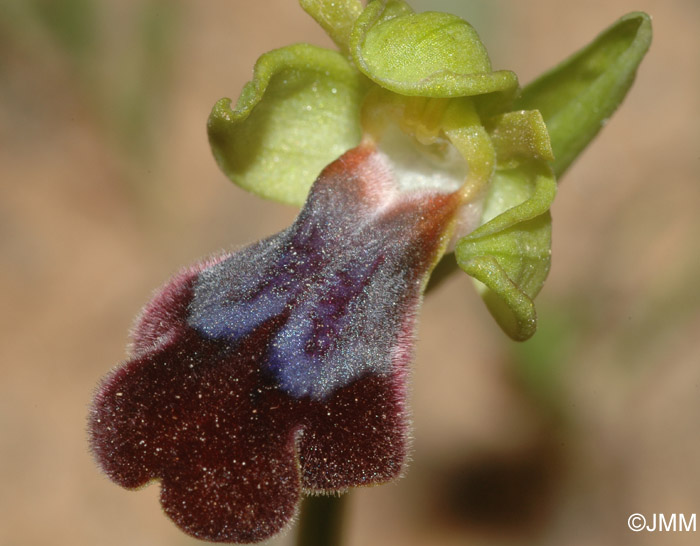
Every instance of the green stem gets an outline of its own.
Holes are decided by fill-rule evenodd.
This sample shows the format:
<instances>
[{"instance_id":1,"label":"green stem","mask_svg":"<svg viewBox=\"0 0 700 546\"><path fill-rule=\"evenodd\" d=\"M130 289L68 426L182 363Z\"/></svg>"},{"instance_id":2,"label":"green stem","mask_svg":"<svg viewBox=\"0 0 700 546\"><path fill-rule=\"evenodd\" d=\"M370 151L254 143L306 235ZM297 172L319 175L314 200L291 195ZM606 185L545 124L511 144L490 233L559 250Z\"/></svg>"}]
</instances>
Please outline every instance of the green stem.
<instances>
[{"instance_id":1,"label":"green stem","mask_svg":"<svg viewBox=\"0 0 700 546\"><path fill-rule=\"evenodd\" d=\"M339 546L341 542L344 510L346 503L346 495L339 496L308 496L302 501L300 520L298 525L296 542L297 546Z\"/></svg>"}]
</instances>

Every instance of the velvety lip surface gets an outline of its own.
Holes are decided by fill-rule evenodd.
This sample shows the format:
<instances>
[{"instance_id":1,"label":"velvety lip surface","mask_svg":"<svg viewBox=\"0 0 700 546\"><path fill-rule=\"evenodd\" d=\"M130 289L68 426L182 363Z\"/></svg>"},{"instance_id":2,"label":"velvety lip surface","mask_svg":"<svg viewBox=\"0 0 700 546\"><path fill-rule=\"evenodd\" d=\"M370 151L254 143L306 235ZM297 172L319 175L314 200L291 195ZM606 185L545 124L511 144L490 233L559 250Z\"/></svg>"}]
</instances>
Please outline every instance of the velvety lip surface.
<instances>
[{"instance_id":1,"label":"velvety lip surface","mask_svg":"<svg viewBox=\"0 0 700 546\"><path fill-rule=\"evenodd\" d=\"M406 458L408 429L405 402L406 370L412 356L416 314L423 285L459 204L456 195L427 192L398 193L388 164L372 145L364 145L348 152L324 170L314 185L304 208L291 228L240 251L190 268L173 278L147 306L134 332L133 357L106 377L95 396L89 423L93 453L108 476L123 487L135 488L155 479L160 480L163 509L183 530L199 538L221 542L249 542L267 539L288 524L296 511L301 492L332 492L353 486L386 482L401 473Z\"/></svg>"}]
</instances>

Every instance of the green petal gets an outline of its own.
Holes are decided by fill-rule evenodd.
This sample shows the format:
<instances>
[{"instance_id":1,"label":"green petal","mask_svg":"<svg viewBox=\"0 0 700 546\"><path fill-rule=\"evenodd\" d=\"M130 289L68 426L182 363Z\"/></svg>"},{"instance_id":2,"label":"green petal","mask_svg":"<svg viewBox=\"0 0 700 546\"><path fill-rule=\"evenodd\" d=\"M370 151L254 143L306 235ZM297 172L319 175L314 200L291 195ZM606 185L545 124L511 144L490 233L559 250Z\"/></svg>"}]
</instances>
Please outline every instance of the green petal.
<instances>
[{"instance_id":1,"label":"green petal","mask_svg":"<svg viewBox=\"0 0 700 546\"><path fill-rule=\"evenodd\" d=\"M477 286L492 315L507 334L516 340L525 340L534 334L536 327L536 314L533 300L541 288L549 270L551 242L551 220L549 209L556 191L556 181L548 165L543 161L531 161L515 168L497 171L485 203L484 216L486 223L459 241L455 253L458 264L462 269L477 280Z\"/></svg>"},{"instance_id":2,"label":"green petal","mask_svg":"<svg viewBox=\"0 0 700 546\"><path fill-rule=\"evenodd\" d=\"M434 12L414 13L405 2L398 0L375 0L369 4L357 20L350 39L350 53L359 70L376 83L392 91L403 95L442 98L478 95L497 91L511 93L517 88L517 77L510 71L492 72L488 55L475 30L465 21L451 14Z\"/></svg>"},{"instance_id":3,"label":"green petal","mask_svg":"<svg viewBox=\"0 0 700 546\"><path fill-rule=\"evenodd\" d=\"M300 0L300 4L305 11L314 18L338 46L343 52L347 53L350 36L355 21L362 11L363 7L360 0Z\"/></svg>"},{"instance_id":4,"label":"green petal","mask_svg":"<svg viewBox=\"0 0 700 546\"><path fill-rule=\"evenodd\" d=\"M547 128L540 112L536 110L530 111L518 111L505 113L492 118L487 121L487 128L498 158L499 165L503 166L508 163L526 158L530 158L550 161L554 160L551 144Z\"/></svg>"},{"instance_id":5,"label":"green petal","mask_svg":"<svg viewBox=\"0 0 700 546\"><path fill-rule=\"evenodd\" d=\"M218 165L234 183L262 197L295 205L303 204L309 188L322 169L344 152L358 144L361 138L360 107L368 83L340 53L305 44L298 44L266 53L256 63L253 80L244 87L235 108L231 110L231 99L222 99L216 103L208 121L209 140Z\"/></svg>"},{"instance_id":6,"label":"green petal","mask_svg":"<svg viewBox=\"0 0 700 546\"><path fill-rule=\"evenodd\" d=\"M639 12L626 15L599 36L590 44L526 87L516 103L516 108L532 110L537 109L542 113L550 134L555 160L552 165L556 175L560 176L594 137L623 100L633 82L637 68L650 45L652 33L650 17L644 13Z\"/></svg>"}]
</instances>

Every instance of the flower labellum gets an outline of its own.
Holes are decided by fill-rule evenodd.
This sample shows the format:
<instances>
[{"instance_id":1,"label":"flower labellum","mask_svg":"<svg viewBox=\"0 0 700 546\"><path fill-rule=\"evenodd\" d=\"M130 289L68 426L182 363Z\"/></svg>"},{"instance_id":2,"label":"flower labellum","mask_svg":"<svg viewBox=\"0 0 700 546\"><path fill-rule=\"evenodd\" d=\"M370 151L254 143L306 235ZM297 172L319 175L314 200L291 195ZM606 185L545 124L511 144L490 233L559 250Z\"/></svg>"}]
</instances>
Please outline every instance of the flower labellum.
<instances>
[{"instance_id":1,"label":"flower labellum","mask_svg":"<svg viewBox=\"0 0 700 546\"><path fill-rule=\"evenodd\" d=\"M370 143L355 148L327 167L316 181L296 222L287 230L232 254L195 266L176 276L147 306L134 332L133 358L106 377L95 399L90 418L92 448L105 473L122 486L135 489L153 479L161 480L161 501L167 514L185 531L201 539L226 542L261 541L282 529L293 517L302 491L321 493L388 481L401 473L408 450L405 395L407 367L412 355L416 313L427 276L444 245L459 202L458 195L428 191L398 192L387 159Z\"/></svg>"}]
</instances>

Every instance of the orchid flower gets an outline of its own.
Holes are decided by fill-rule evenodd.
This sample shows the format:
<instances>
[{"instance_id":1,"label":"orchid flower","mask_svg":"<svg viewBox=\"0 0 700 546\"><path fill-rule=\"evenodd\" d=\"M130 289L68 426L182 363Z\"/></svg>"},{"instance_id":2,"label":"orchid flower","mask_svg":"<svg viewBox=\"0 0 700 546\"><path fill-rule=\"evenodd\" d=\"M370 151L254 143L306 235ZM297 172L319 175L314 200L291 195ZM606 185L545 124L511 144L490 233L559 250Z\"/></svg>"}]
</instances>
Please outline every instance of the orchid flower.
<instances>
[{"instance_id":1,"label":"orchid flower","mask_svg":"<svg viewBox=\"0 0 700 546\"><path fill-rule=\"evenodd\" d=\"M650 41L649 17L630 13L577 54L522 91L513 71L493 71L486 50L470 24L446 13L416 13L402 0L373 0L364 9L358 0L302 0L302 7L322 25L340 49L333 51L301 43L263 54L234 109L229 98L216 103L207 125L214 155L222 169L236 184L265 198L304 206L295 222L284 231L239 250L207 259L176 274L145 307L135 325L129 359L106 376L96 392L89 417L90 446L102 470L121 487L138 488L155 479L161 482L161 502L167 515L186 532L204 540L241 543L265 540L291 524L303 494L341 493L349 487L387 482L403 474L409 445L406 391L420 303L432 269L452 250L460 268L471 275L489 310L507 334L518 341L528 339L536 329L535 300L550 266L551 219L549 209L556 191L556 179L591 140L625 95Z\"/></svg>"}]
</instances>

